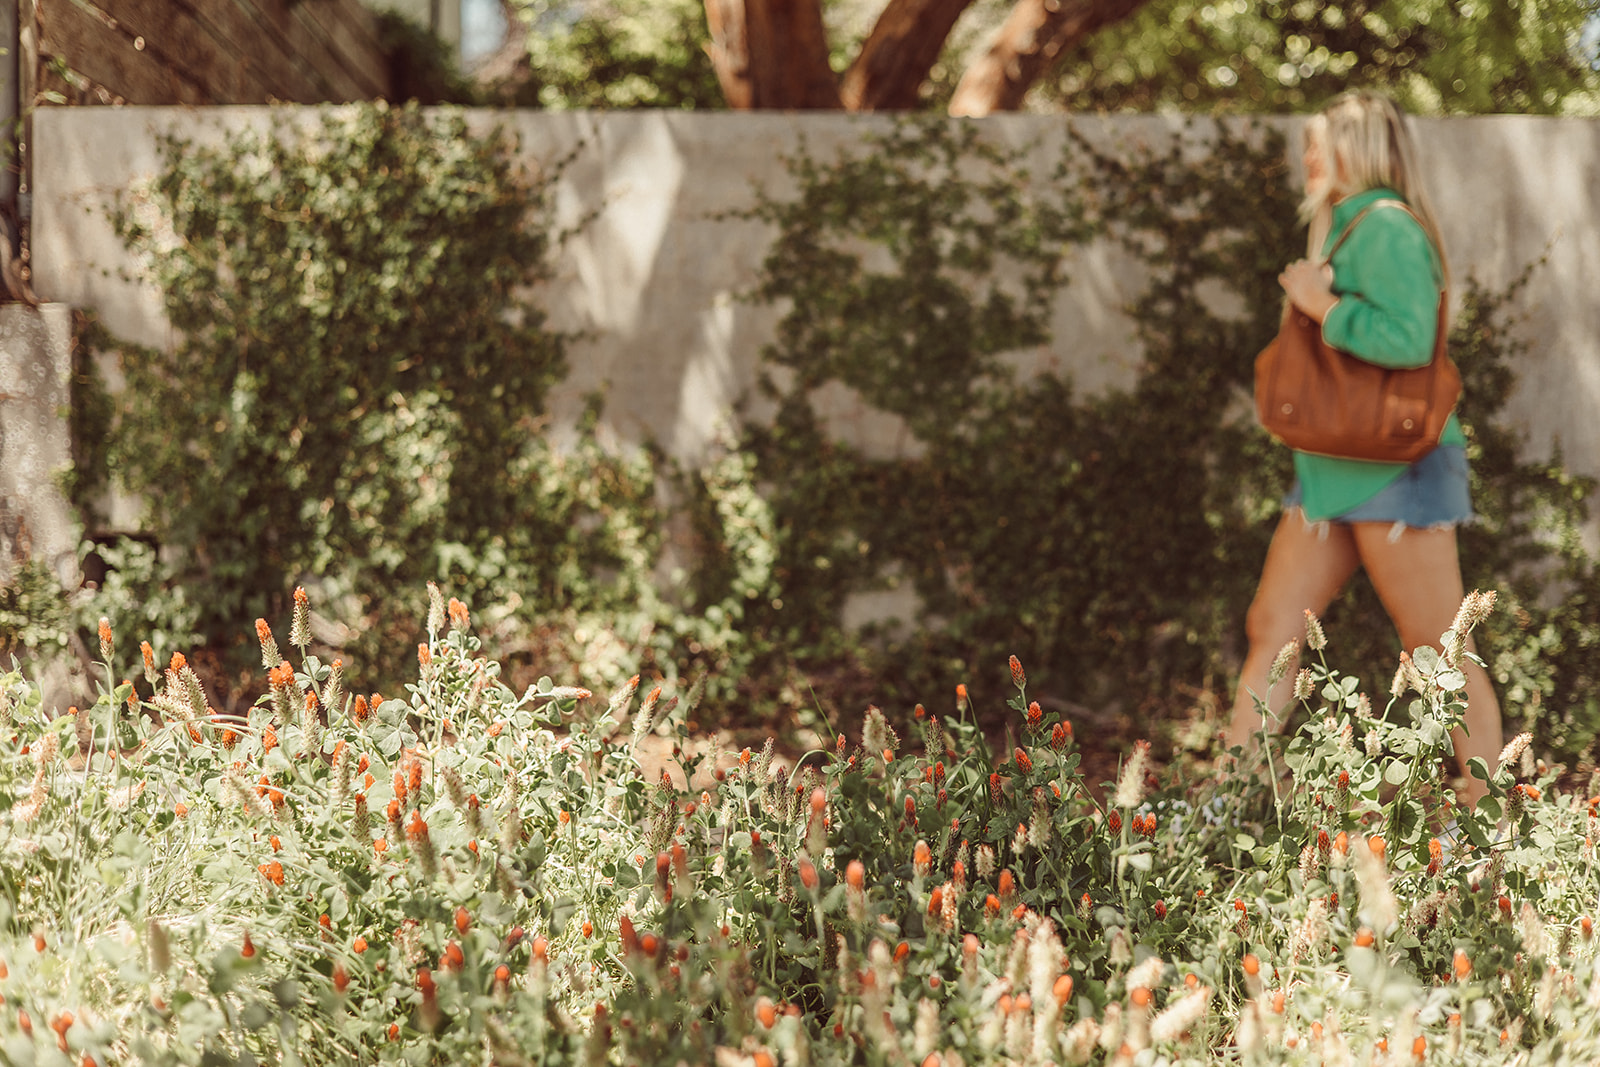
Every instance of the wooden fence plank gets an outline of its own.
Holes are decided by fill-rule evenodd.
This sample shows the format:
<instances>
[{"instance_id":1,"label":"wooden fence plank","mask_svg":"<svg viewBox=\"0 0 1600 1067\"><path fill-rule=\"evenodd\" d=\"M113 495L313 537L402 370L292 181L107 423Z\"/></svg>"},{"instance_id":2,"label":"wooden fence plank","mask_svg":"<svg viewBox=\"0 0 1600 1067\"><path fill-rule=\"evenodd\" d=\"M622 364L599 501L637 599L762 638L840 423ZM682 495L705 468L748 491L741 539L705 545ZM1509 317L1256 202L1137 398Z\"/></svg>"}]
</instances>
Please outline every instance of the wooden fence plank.
<instances>
[{"instance_id":1,"label":"wooden fence plank","mask_svg":"<svg viewBox=\"0 0 1600 1067\"><path fill-rule=\"evenodd\" d=\"M348 70L346 62L324 38L320 27L315 21L304 18L297 9L308 4L308 0L234 0L237 5L252 8L256 22L263 32L277 39L287 53L295 59L303 74L315 84L319 101L347 101L366 97L361 81Z\"/></svg>"},{"instance_id":2,"label":"wooden fence plank","mask_svg":"<svg viewBox=\"0 0 1600 1067\"><path fill-rule=\"evenodd\" d=\"M355 0L26 0L25 8L37 7L37 23L48 36L46 52L128 102L156 103L254 104L274 99L303 103L371 99L389 92L387 62L378 41L375 17Z\"/></svg>"},{"instance_id":3,"label":"wooden fence plank","mask_svg":"<svg viewBox=\"0 0 1600 1067\"><path fill-rule=\"evenodd\" d=\"M132 47L138 47L166 65L183 74L204 92L207 103L224 104L264 99L261 91L253 85L248 68L239 62L238 55L184 4L173 0L96 0L96 5L105 11Z\"/></svg>"},{"instance_id":4,"label":"wooden fence plank","mask_svg":"<svg viewBox=\"0 0 1600 1067\"><path fill-rule=\"evenodd\" d=\"M131 40L96 14L70 0L38 0L35 23L41 64L49 58L59 58L67 67L129 103L162 103L201 104L209 102L200 85L145 51L134 48Z\"/></svg>"},{"instance_id":5,"label":"wooden fence plank","mask_svg":"<svg viewBox=\"0 0 1600 1067\"><path fill-rule=\"evenodd\" d=\"M387 96L390 90L387 58L379 41L376 16L356 0L325 0L321 3L303 3L295 6L295 17L311 20L319 26L322 34L342 63L342 68L359 86L363 98Z\"/></svg>"}]
</instances>

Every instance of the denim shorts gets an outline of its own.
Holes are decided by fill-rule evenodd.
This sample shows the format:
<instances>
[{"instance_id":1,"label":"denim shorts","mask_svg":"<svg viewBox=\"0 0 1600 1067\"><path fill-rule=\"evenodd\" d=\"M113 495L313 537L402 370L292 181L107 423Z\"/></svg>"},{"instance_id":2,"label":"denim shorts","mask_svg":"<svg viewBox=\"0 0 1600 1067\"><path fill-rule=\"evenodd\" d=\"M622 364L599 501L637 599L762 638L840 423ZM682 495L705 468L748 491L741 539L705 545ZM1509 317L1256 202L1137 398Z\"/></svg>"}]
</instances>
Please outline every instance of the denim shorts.
<instances>
[{"instance_id":1,"label":"denim shorts","mask_svg":"<svg viewBox=\"0 0 1600 1067\"><path fill-rule=\"evenodd\" d=\"M1397 528L1448 528L1471 522L1474 517L1470 496L1468 463L1464 446L1439 446L1413 463L1393 482L1367 501L1329 520L1338 523L1377 522L1393 524ZM1302 490L1297 480L1284 500L1285 508L1299 508Z\"/></svg>"}]
</instances>

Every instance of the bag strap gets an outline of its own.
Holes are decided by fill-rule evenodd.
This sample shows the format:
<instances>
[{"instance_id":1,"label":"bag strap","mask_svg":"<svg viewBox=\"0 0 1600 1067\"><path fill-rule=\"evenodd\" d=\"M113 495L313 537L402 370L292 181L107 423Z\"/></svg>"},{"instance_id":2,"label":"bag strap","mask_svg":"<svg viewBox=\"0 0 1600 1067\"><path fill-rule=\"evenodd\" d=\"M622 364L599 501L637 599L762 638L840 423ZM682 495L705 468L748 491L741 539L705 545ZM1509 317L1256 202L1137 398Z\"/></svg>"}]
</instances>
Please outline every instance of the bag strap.
<instances>
[{"instance_id":1,"label":"bag strap","mask_svg":"<svg viewBox=\"0 0 1600 1067\"><path fill-rule=\"evenodd\" d=\"M1362 209L1341 232L1334 244L1323 258L1323 263L1330 263L1333 256L1355 229L1358 223L1370 212L1376 208L1384 206L1391 206L1403 211L1422 227L1422 221L1404 200L1386 197L1374 201ZM1441 286L1441 299L1446 290ZM1426 227L1423 227L1425 237L1427 237ZM1430 246L1433 242L1429 237ZM1439 252L1435 249L1436 257Z\"/></svg>"},{"instance_id":2,"label":"bag strap","mask_svg":"<svg viewBox=\"0 0 1600 1067\"><path fill-rule=\"evenodd\" d=\"M1399 208L1416 219L1417 217L1403 201L1393 198L1382 198L1367 205L1353 218L1341 232L1334 244L1324 257L1324 262L1330 261L1333 255L1348 238L1362 219L1375 208L1386 205L1392 205Z\"/></svg>"}]
</instances>

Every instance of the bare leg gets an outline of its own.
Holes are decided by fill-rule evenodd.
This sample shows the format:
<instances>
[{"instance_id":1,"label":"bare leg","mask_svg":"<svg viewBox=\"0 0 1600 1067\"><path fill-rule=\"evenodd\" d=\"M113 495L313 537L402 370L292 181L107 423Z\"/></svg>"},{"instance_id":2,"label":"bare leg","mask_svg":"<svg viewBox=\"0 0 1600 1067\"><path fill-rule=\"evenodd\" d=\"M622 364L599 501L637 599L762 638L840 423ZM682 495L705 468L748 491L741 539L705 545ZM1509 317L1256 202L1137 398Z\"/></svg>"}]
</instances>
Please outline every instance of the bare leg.
<instances>
[{"instance_id":1,"label":"bare leg","mask_svg":"<svg viewBox=\"0 0 1600 1067\"><path fill-rule=\"evenodd\" d=\"M1395 625L1405 651L1428 645L1438 649L1440 636L1450 628L1464 596L1454 529L1408 529L1396 540L1390 540L1391 525L1384 523L1357 523L1351 525L1362 565ZM1452 736L1461 773L1465 776L1467 760L1475 756L1483 758L1492 770L1503 744L1500 710L1490 679L1482 668L1468 661L1461 666L1466 677L1464 731L1458 727ZM1480 781L1469 776L1461 800L1473 805L1487 792Z\"/></svg>"},{"instance_id":2,"label":"bare leg","mask_svg":"<svg viewBox=\"0 0 1600 1067\"><path fill-rule=\"evenodd\" d=\"M1356 569L1359 559L1351 526L1338 524L1315 526L1306 522L1300 509L1291 509L1281 518L1268 551L1260 582L1246 619L1247 653L1235 697L1225 748L1244 747L1248 752L1263 723L1256 699L1261 698L1273 714L1283 710L1292 681L1286 679L1269 694L1269 671L1280 649L1291 640L1304 639L1306 610L1320 615Z\"/></svg>"}]
</instances>

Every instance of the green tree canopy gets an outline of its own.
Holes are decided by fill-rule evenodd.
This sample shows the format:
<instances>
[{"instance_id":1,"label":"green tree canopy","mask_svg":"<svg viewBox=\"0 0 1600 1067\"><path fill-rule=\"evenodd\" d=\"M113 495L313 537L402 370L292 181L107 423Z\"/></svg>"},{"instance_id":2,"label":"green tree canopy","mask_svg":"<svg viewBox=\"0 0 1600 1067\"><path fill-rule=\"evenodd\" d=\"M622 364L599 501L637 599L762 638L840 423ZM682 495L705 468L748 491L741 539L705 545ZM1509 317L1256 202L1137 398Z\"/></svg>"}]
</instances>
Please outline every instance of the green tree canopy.
<instances>
[{"instance_id":1,"label":"green tree canopy","mask_svg":"<svg viewBox=\"0 0 1600 1067\"><path fill-rule=\"evenodd\" d=\"M505 100L550 107L800 107L857 110L945 110L964 115L1009 110L1175 110L1257 112L1304 110L1349 87L1383 87L1417 113L1600 114L1600 0L1074 0L806 0L778 6L768 0L506 0L526 36L526 58Z\"/></svg>"},{"instance_id":2,"label":"green tree canopy","mask_svg":"<svg viewBox=\"0 0 1600 1067\"><path fill-rule=\"evenodd\" d=\"M1106 28L1066 56L1035 88L1030 105L1079 111L1116 110L1286 111L1307 109L1343 90L1366 87L1387 90L1413 111L1426 114L1475 113L1600 114L1600 82L1593 29L1600 12L1597 0L1359 0L1349 4L1314 0L1169 0L1147 6L1126 22Z\"/></svg>"}]
</instances>

